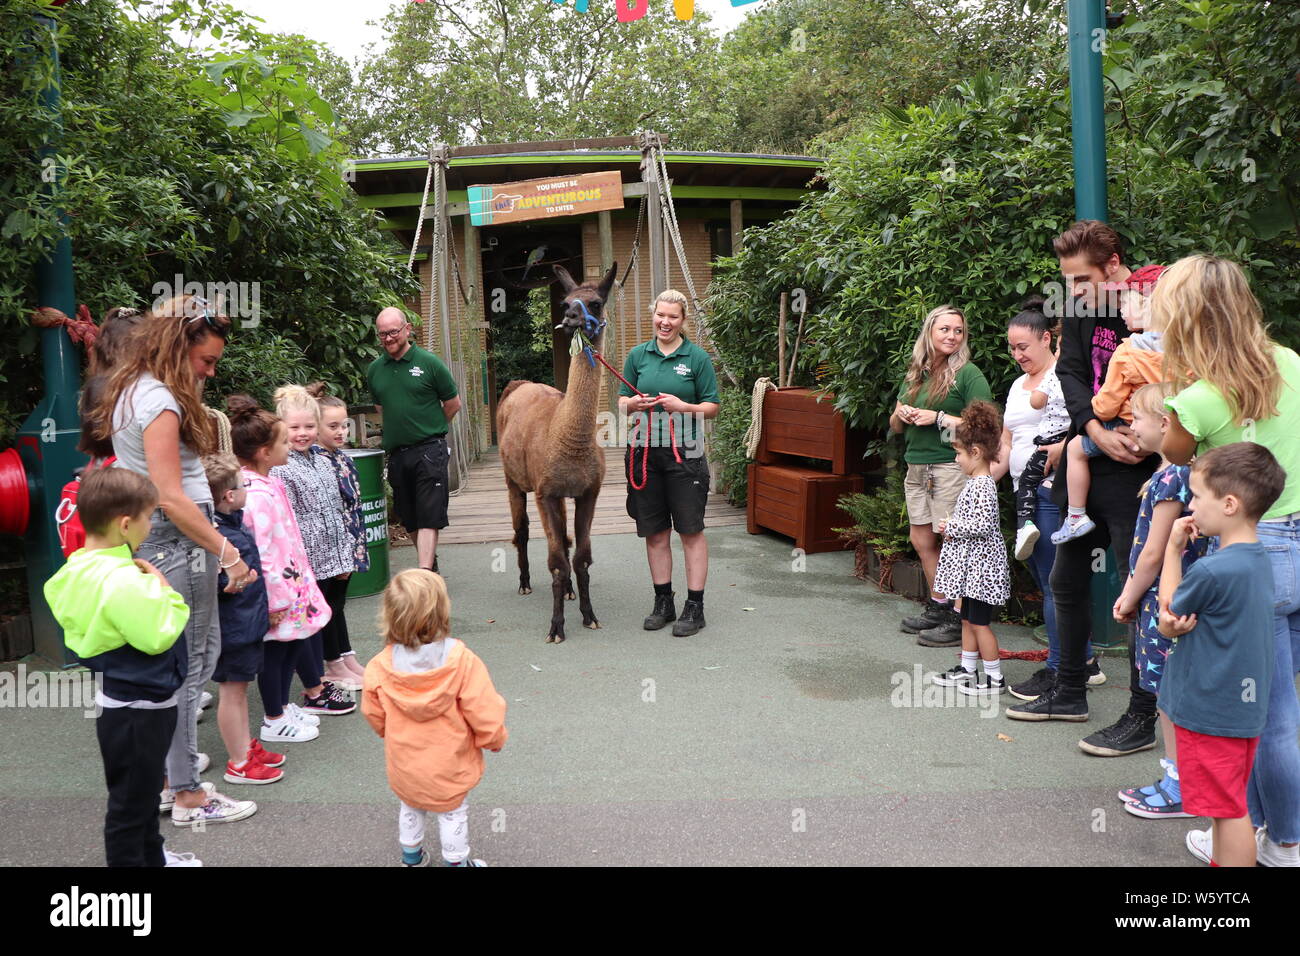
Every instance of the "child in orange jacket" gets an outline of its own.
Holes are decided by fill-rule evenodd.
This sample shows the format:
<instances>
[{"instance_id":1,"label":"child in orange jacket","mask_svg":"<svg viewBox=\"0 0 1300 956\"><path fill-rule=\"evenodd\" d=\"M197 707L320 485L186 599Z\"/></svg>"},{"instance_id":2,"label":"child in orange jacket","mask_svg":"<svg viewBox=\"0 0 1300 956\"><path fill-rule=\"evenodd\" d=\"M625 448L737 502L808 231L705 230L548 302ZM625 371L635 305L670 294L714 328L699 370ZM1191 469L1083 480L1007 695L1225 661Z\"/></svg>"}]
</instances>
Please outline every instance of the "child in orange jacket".
<instances>
[{"instance_id":1,"label":"child in orange jacket","mask_svg":"<svg viewBox=\"0 0 1300 956\"><path fill-rule=\"evenodd\" d=\"M422 848L427 812L437 812L445 865L452 866L484 866L484 861L469 858L467 793L482 779L484 748L498 753L507 740L505 699L498 694L482 661L464 643L449 636L450 608L444 579L437 573L416 568L395 575L382 596L381 627L387 645L365 668L361 711L377 733L384 738L389 784L400 802L399 837L405 866L425 866L431 859Z\"/></svg>"}]
</instances>

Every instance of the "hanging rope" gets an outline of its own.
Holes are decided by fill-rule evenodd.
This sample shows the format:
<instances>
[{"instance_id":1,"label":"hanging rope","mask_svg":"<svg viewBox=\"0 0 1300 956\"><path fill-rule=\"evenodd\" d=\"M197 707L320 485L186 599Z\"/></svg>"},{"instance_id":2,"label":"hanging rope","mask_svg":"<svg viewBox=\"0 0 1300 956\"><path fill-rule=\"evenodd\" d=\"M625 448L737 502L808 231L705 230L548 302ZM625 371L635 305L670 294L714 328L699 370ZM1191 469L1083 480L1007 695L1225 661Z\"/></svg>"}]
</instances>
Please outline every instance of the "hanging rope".
<instances>
[{"instance_id":1,"label":"hanging rope","mask_svg":"<svg viewBox=\"0 0 1300 956\"><path fill-rule=\"evenodd\" d=\"M431 152L430 156L422 198L417 217L417 226L408 259L408 272L413 266L420 240L425 207L427 203L430 186L432 181L434 164Z\"/></svg>"},{"instance_id":2,"label":"hanging rope","mask_svg":"<svg viewBox=\"0 0 1300 956\"><path fill-rule=\"evenodd\" d=\"M218 447L219 451L224 454L232 454L233 450L231 424L228 417L220 410L204 405L206 411L213 418L217 433Z\"/></svg>"},{"instance_id":3,"label":"hanging rope","mask_svg":"<svg viewBox=\"0 0 1300 956\"><path fill-rule=\"evenodd\" d=\"M762 377L755 382L751 398L751 422L744 439L746 446L746 456L750 459L755 458L761 437L764 397L767 391L776 389L776 385L770 378Z\"/></svg>"},{"instance_id":4,"label":"hanging rope","mask_svg":"<svg viewBox=\"0 0 1300 956\"><path fill-rule=\"evenodd\" d=\"M30 315L30 320L33 325L42 328L66 327L73 343L84 345L88 349L93 346L101 330L93 321L88 305L82 304L78 306L76 319L70 318L56 308L45 306L34 309Z\"/></svg>"}]
</instances>

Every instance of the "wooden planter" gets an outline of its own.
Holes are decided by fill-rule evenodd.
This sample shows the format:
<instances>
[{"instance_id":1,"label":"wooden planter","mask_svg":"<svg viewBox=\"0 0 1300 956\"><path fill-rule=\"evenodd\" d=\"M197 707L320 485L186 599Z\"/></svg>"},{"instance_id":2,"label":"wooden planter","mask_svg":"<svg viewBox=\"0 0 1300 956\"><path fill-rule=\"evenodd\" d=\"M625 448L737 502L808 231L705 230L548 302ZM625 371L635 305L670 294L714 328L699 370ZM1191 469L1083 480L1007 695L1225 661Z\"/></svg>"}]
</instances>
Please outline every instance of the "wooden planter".
<instances>
[{"instance_id":1,"label":"wooden planter","mask_svg":"<svg viewBox=\"0 0 1300 956\"><path fill-rule=\"evenodd\" d=\"M20 659L34 652L34 639L30 614L19 615L0 625L0 660L7 661Z\"/></svg>"},{"instance_id":2,"label":"wooden planter","mask_svg":"<svg viewBox=\"0 0 1300 956\"><path fill-rule=\"evenodd\" d=\"M922 566L918 560L907 558L897 558L892 561L887 569L874 548L865 543L859 543L855 548L856 564L861 567L865 561L866 575L865 580L883 590L898 594L916 600L923 600L928 594Z\"/></svg>"}]
</instances>

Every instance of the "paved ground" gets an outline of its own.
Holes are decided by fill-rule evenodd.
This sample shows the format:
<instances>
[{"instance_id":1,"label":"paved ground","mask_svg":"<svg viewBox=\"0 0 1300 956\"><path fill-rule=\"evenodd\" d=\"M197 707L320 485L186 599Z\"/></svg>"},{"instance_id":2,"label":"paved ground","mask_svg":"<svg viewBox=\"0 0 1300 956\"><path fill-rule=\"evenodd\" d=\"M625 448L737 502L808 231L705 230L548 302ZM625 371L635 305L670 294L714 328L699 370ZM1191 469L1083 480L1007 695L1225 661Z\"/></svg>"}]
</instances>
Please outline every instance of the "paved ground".
<instances>
[{"instance_id":1,"label":"paved ground","mask_svg":"<svg viewBox=\"0 0 1300 956\"><path fill-rule=\"evenodd\" d=\"M1128 697L1119 661L1106 662L1112 680L1090 694L1094 716L1088 724L1026 724L911 693L914 668L947 669L952 652L920 648L896 626L916 605L851 579L851 553L809 556L804 571L795 570L785 539L728 528L709 531L712 553L706 630L691 640L640 630L652 600L641 542L629 534L596 538L592 599L603 628L584 630L572 602L568 643L546 645L550 589L519 597L512 548L495 544L446 546L439 555L453 593L454 629L486 662L509 707L510 742L502 753L488 756L485 779L470 797L473 852L493 865L848 864L998 865L1195 865L1182 846L1188 821L1142 821L1123 812L1114 791L1155 778L1157 751L1119 759L1095 759L1076 749L1076 739L1118 717ZM256 817L196 834L163 826L172 849L194 851L209 865L393 864L396 802L387 789L381 743L359 714L324 719L320 740L290 747L285 780L266 787L219 786L260 803ZM0 865L101 864L102 774L92 725L78 710L0 707ZM378 651L375 597L348 605L353 642L365 659ZM213 714L200 725L202 744L220 766L222 750ZM1026 629L1004 627L998 634L1012 650L1035 647ZM1037 665L1010 660L1009 677L1023 680ZM412 548L393 551L395 569L412 565ZM544 566L541 542L533 542L534 570Z\"/></svg>"}]
</instances>

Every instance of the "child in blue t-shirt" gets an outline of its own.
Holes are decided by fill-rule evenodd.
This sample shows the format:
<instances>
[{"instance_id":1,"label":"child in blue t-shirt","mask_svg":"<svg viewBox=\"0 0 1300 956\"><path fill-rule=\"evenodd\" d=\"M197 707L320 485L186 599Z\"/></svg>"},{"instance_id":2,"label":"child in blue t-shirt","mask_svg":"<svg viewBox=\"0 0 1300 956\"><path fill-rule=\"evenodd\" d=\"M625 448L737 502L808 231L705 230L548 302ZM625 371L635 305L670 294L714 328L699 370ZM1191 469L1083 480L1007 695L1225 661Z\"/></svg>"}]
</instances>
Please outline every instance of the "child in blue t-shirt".
<instances>
[{"instance_id":1,"label":"child in blue t-shirt","mask_svg":"<svg viewBox=\"0 0 1300 956\"><path fill-rule=\"evenodd\" d=\"M1256 533L1257 522L1281 495L1287 476L1270 451L1253 442L1238 442L1211 449L1191 465L1191 515L1175 521L1165 555L1160 586L1160 632L1175 642L1168 655L1159 698L1160 711L1174 724L1183 807L1190 814L1212 818L1212 831L1191 831L1186 839L1190 852L1216 866L1255 866L1257 841L1247 811L1246 789L1259 739L1265 724L1273 668L1273 578L1270 560ZM1197 562L1183 575L1183 552L1192 536L1218 536L1220 549Z\"/></svg>"},{"instance_id":2,"label":"child in blue t-shirt","mask_svg":"<svg viewBox=\"0 0 1300 956\"><path fill-rule=\"evenodd\" d=\"M1191 496L1188 466L1174 465L1162 458L1161 465L1144 486L1129 559L1130 572L1122 592L1112 608L1116 622L1135 624L1135 658L1140 687L1158 696L1165 663L1172 641L1158 631L1159 608L1158 599L1159 576L1173 523L1186 513ZM1148 819L1190 817L1183 809L1177 765L1175 729L1166 716L1160 722L1166 756L1160 762L1165 774L1152 785L1122 789L1117 794L1130 814ZM1131 395L1132 434L1144 452L1158 453L1170 422L1164 402L1176 392L1171 382L1144 385ZM1206 538L1197 538L1183 551L1183 574L1205 552Z\"/></svg>"}]
</instances>

